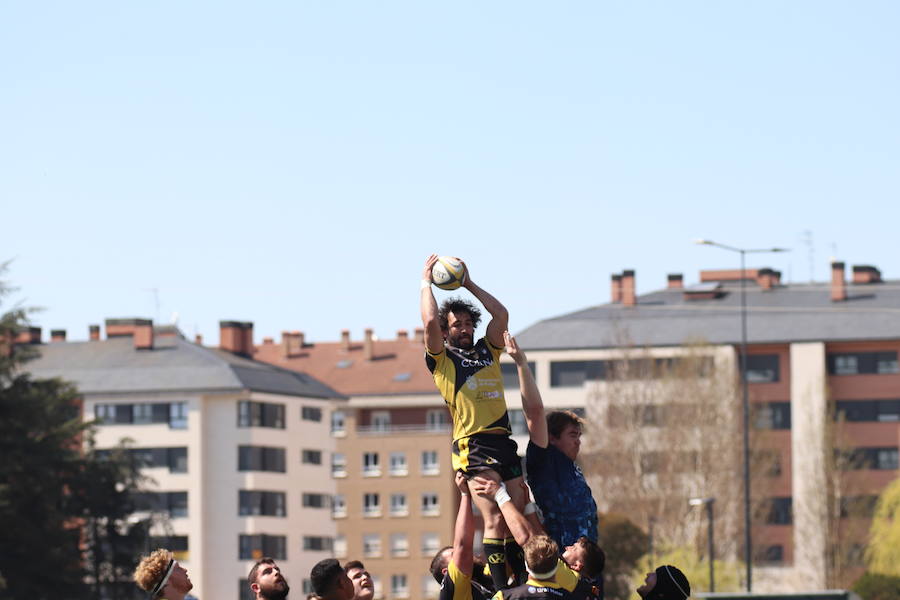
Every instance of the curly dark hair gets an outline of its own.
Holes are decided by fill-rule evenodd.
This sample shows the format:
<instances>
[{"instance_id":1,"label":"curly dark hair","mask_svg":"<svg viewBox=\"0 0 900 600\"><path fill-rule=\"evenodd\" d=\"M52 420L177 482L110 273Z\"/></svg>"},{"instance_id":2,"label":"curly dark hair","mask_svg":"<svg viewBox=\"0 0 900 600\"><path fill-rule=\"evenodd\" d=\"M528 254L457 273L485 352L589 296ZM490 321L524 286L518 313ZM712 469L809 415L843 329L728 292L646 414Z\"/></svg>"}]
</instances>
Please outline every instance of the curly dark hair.
<instances>
[{"instance_id":1,"label":"curly dark hair","mask_svg":"<svg viewBox=\"0 0 900 600\"><path fill-rule=\"evenodd\" d=\"M472 302L463 299L459 297L453 297L445 300L441 305L438 314L440 328L445 331L449 328L448 317L450 313L466 312L471 316L473 323L473 327L477 327L480 321L482 313Z\"/></svg>"}]
</instances>

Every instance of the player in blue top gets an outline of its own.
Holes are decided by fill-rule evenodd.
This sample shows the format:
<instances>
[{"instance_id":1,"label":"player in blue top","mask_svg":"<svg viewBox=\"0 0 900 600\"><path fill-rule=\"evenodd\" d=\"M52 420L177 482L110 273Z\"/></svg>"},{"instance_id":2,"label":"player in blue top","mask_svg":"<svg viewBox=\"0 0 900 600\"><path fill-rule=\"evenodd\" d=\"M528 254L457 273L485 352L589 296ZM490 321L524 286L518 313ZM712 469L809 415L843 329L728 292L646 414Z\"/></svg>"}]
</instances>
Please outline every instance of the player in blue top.
<instances>
[{"instance_id":1,"label":"player in blue top","mask_svg":"<svg viewBox=\"0 0 900 600\"><path fill-rule=\"evenodd\" d=\"M572 546L583 536L593 543L598 543L598 522L597 507L589 487L581 470L575 462L579 451L582 432L582 420L576 415L568 411L553 411L545 416L543 404L525 355L512 337L507 335L506 350L516 363L519 377L524 413L530 437L526 452L527 481L543 517L543 526L549 536L562 548Z\"/></svg>"}]
</instances>

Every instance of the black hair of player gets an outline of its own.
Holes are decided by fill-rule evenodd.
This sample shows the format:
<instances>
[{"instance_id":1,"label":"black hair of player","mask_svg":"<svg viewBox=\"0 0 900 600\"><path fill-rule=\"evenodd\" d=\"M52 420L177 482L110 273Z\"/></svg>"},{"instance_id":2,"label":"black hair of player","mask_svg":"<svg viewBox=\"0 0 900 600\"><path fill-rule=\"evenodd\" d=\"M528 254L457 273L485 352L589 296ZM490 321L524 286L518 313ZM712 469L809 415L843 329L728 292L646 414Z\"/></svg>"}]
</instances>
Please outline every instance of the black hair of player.
<instances>
[{"instance_id":1,"label":"black hair of player","mask_svg":"<svg viewBox=\"0 0 900 600\"><path fill-rule=\"evenodd\" d=\"M447 331L449 328L449 313L457 314L461 312L467 312L470 316L473 323L473 327L477 327L480 321L482 314L480 310L471 302L458 297L453 297L445 300L441 305L438 314L439 324L442 331Z\"/></svg>"}]
</instances>

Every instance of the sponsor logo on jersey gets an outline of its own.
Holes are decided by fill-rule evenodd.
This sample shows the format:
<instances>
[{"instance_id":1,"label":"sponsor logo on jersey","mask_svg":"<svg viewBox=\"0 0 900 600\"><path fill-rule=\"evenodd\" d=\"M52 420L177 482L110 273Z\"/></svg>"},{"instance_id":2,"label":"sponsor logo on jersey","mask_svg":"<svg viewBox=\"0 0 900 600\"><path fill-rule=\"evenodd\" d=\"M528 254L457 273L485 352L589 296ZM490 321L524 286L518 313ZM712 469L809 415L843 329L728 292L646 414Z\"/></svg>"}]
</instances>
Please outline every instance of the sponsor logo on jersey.
<instances>
[{"instance_id":1,"label":"sponsor logo on jersey","mask_svg":"<svg viewBox=\"0 0 900 600\"><path fill-rule=\"evenodd\" d=\"M490 366L494 363L492 359L471 359L465 358L461 360L461 367L485 367Z\"/></svg>"},{"instance_id":2,"label":"sponsor logo on jersey","mask_svg":"<svg viewBox=\"0 0 900 600\"><path fill-rule=\"evenodd\" d=\"M483 391L478 393L477 398L479 400L486 400L495 399L500 397L500 391L489 391L485 392Z\"/></svg>"}]
</instances>

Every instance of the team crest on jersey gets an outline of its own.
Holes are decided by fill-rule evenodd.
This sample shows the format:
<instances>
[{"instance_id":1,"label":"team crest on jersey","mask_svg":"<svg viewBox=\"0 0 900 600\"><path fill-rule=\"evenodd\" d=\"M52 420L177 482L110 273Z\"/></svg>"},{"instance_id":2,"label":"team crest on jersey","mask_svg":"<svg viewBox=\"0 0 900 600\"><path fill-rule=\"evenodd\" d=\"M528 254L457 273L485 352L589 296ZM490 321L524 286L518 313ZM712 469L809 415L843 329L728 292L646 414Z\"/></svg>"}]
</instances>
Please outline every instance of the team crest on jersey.
<instances>
[{"instance_id":1,"label":"team crest on jersey","mask_svg":"<svg viewBox=\"0 0 900 600\"><path fill-rule=\"evenodd\" d=\"M488 558L488 562L492 564L501 564L505 562L505 553L493 553Z\"/></svg>"},{"instance_id":2,"label":"team crest on jersey","mask_svg":"<svg viewBox=\"0 0 900 600\"><path fill-rule=\"evenodd\" d=\"M471 390L477 390L478 386L478 382L474 376L471 376L467 378L466 382L466 386Z\"/></svg>"}]
</instances>

